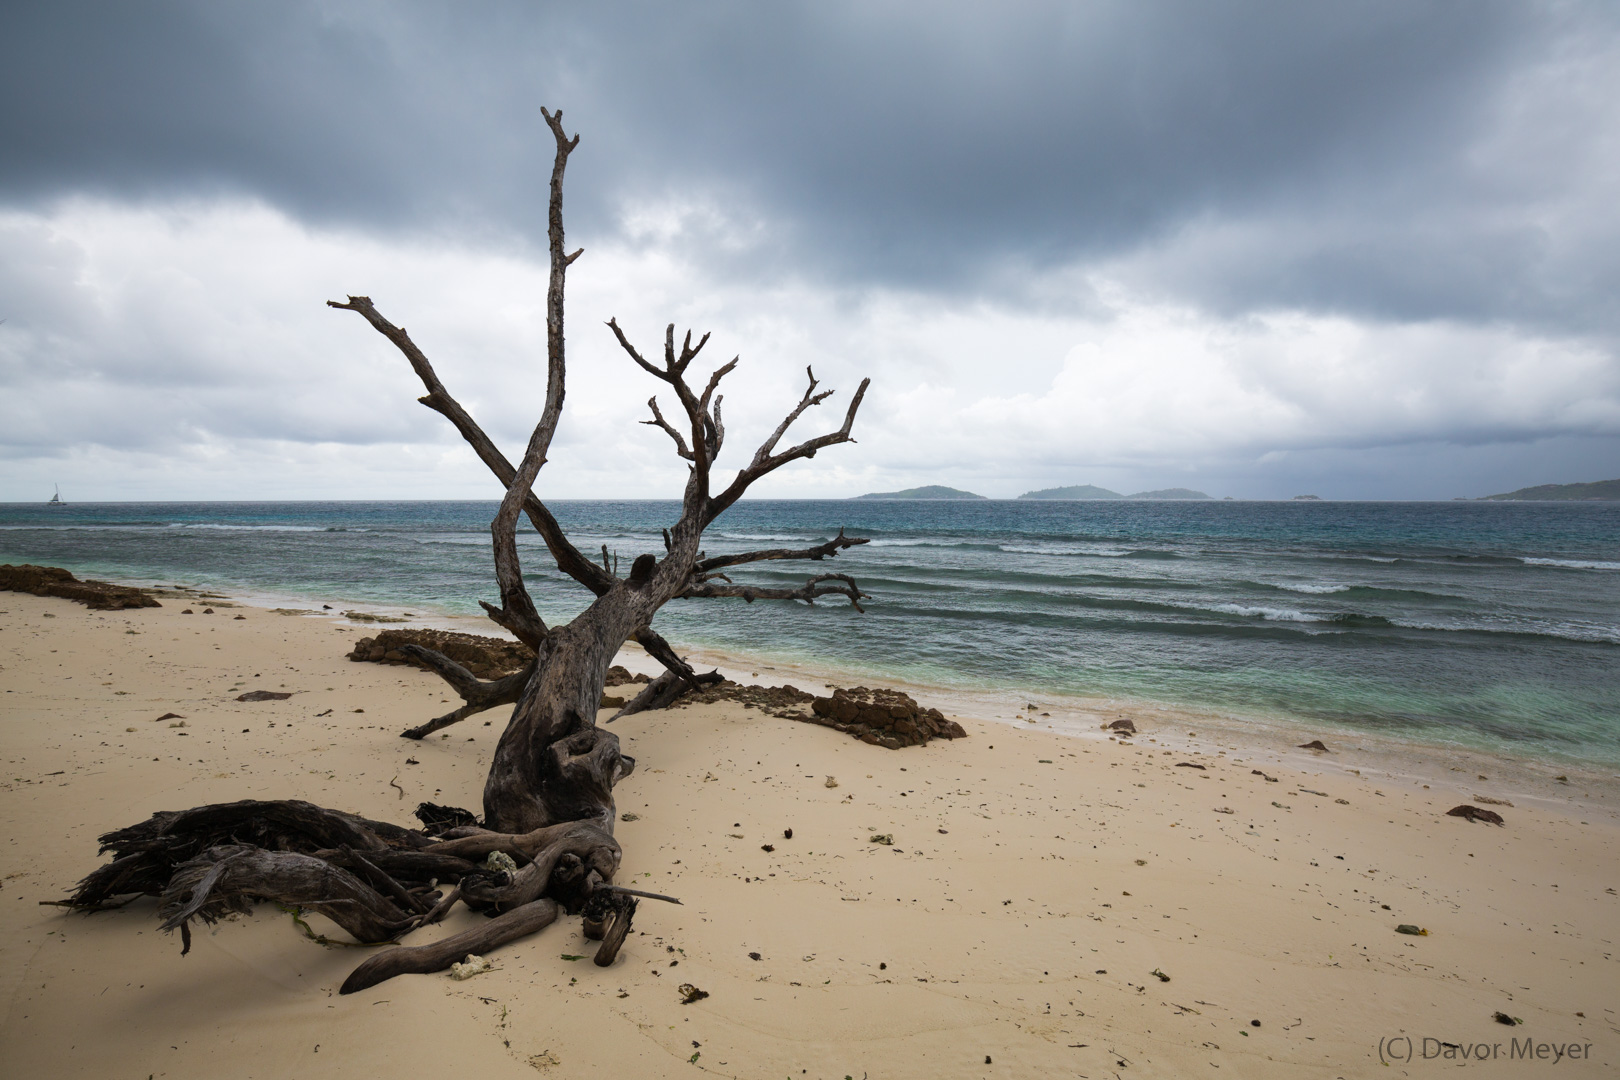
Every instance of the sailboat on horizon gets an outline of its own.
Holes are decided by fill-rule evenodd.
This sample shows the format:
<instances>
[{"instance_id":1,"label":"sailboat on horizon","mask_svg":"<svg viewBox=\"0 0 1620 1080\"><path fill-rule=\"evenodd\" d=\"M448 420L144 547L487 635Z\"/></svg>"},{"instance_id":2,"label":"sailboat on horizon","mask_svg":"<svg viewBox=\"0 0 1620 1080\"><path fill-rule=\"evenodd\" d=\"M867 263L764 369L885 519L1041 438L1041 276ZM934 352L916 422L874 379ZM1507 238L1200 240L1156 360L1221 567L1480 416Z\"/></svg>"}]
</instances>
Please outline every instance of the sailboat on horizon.
<instances>
[{"instance_id":1,"label":"sailboat on horizon","mask_svg":"<svg viewBox=\"0 0 1620 1080\"><path fill-rule=\"evenodd\" d=\"M60 499L59 485L52 485L56 488L52 498L47 502L47 506L60 507L67 505Z\"/></svg>"}]
</instances>

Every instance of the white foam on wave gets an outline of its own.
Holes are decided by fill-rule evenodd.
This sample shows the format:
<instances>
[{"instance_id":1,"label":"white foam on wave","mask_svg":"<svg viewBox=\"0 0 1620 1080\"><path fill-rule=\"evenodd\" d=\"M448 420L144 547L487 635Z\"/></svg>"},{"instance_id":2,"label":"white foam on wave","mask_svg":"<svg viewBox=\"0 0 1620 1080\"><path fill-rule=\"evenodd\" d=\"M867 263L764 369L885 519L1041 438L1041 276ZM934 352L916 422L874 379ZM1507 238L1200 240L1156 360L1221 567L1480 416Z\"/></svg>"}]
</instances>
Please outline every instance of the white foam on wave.
<instances>
[{"instance_id":1,"label":"white foam on wave","mask_svg":"<svg viewBox=\"0 0 1620 1080\"><path fill-rule=\"evenodd\" d=\"M1210 612L1276 621L1315 623L1327 621L1325 617L1312 615L1297 610L1256 605L1249 605L1234 603L1218 603L1206 604L1170 602L1169 606L1191 611Z\"/></svg>"},{"instance_id":2,"label":"white foam on wave","mask_svg":"<svg viewBox=\"0 0 1620 1080\"><path fill-rule=\"evenodd\" d=\"M1453 633L1512 634L1552 638L1582 643L1605 644L1620 644L1620 627L1588 623L1570 622L1548 623L1532 619L1491 623L1483 622L1444 622L1392 619L1391 624L1402 628Z\"/></svg>"},{"instance_id":3,"label":"white foam on wave","mask_svg":"<svg viewBox=\"0 0 1620 1080\"><path fill-rule=\"evenodd\" d=\"M715 534L720 539L750 542L774 542L817 543L824 542L827 537L810 537L799 535L754 534L723 532Z\"/></svg>"},{"instance_id":4,"label":"white foam on wave","mask_svg":"<svg viewBox=\"0 0 1620 1080\"><path fill-rule=\"evenodd\" d=\"M324 532L329 530L324 526L264 525L248 525L213 523L195 523L171 522L166 527L172 529L227 531L290 532ZM345 531L365 531L358 529L346 529Z\"/></svg>"},{"instance_id":5,"label":"white foam on wave","mask_svg":"<svg viewBox=\"0 0 1620 1080\"><path fill-rule=\"evenodd\" d=\"M868 542L871 547L966 547L979 546L983 541L932 539L875 539Z\"/></svg>"},{"instance_id":6,"label":"white foam on wave","mask_svg":"<svg viewBox=\"0 0 1620 1080\"><path fill-rule=\"evenodd\" d=\"M1000 551L1007 553L1060 556L1079 556L1109 558L1120 558L1130 554L1133 549L1093 547L1055 544L1045 545L1029 545L1003 544L998 546Z\"/></svg>"},{"instance_id":7,"label":"white foam on wave","mask_svg":"<svg viewBox=\"0 0 1620 1080\"><path fill-rule=\"evenodd\" d=\"M1579 560L1533 557L1525 557L1520 560L1526 565L1541 566L1550 566L1569 569L1581 569L1611 571L1620 571L1620 562L1599 560Z\"/></svg>"},{"instance_id":8,"label":"white foam on wave","mask_svg":"<svg viewBox=\"0 0 1620 1080\"><path fill-rule=\"evenodd\" d=\"M1344 592L1352 588L1350 585L1338 584L1284 583L1283 582L1271 583L1277 588L1288 591L1314 595L1323 595Z\"/></svg>"},{"instance_id":9,"label":"white foam on wave","mask_svg":"<svg viewBox=\"0 0 1620 1080\"><path fill-rule=\"evenodd\" d=\"M1320 622L1324 620L1320 617L1292 609L1287 609L1229 603L1209 605L1209 610L1249 617L1256 617L1271 621L1308 622Z\"/></svg>"}]
</instances>

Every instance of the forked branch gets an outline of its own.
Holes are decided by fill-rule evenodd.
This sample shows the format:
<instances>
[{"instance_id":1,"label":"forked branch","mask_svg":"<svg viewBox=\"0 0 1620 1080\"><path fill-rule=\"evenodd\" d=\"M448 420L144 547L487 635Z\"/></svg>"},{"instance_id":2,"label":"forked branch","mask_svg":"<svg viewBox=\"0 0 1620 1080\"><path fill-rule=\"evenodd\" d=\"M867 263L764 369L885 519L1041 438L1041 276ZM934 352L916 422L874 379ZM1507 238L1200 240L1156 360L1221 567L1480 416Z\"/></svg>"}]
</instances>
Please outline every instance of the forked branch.
<instances>
[{"instance_id":1,"label":"forked branch","mask_svg":"<svg viewBox=\"0 0 1620 1080\"><path fill-rule=\"evenodd\" d=\"M694 566L694 575L701 577L729 567L762 561L799 560L820 560L827 557L835 557L839 551L855 546L870 543L869 538L848 538L841 527L837 537L822 544L803 549L768 549L723 555L702 560Z\"/></svg>"},{"instance_id":2,"label":"forked branch","mask_svg":"<svg viewBox=\"0 0 1620 1080\"><path fill-rule=\"evenodd\" d=\"M444 387L427 357L402 328L394 325L377 311L369 296L349 296L346 302L327 301L329 307L357 312L399 349L429 392L418 401L448 418L505 489L511 486L517 470L471 416ZM559 569L600 597L612 586L612 579L582 553L569 541L549 509L531 493L524 500L523 509L546 544Z\"/></svg>"}]
</instances>

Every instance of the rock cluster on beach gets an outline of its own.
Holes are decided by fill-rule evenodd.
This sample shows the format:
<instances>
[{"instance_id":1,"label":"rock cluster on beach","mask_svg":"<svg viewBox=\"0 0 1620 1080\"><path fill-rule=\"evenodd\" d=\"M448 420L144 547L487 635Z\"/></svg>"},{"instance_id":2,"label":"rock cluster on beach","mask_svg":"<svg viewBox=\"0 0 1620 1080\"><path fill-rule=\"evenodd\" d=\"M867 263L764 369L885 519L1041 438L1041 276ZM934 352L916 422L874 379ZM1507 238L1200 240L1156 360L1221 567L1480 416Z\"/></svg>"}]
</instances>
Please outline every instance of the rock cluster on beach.
<instances>
[{"instance_id":1,"label":"rock cluster on beach","mask_svg":"<svg viewBox=\"0 0 1620 1080\"><path fill-rule=\"evenodd\" d=\"M426 666L401 651L401 645L412 644L440 652L465 667L475 676L482 679L496 679L519 671L533 660L534 653L519 642L491 637L431 629L414 628L382 631L373 637L359 638L348 658L352 661Z\"/></svg>"},{"instance_id":2,"label":"rock cluster on beach","mask_svg":"<svg viewBox=\"0 0 1620 1080\"><path fill-rule=\"evenodd\" d=\"M160 607L160 603L146 590L91 580L81 580L65 569L54 567L0 564L0 591L17 591L39 596L61 597L83 603L94 610L122 610L127 608Z\"/></svg>"},{"instance_id":3,"label":"rock cluster on beach","mask_svg":"<svg viewBox=\"0 0 1620 1080\"><path fill-rule=\"evenodd\" d=\"M864 742L892 749L923 744L936 737L951 739L966 737L966 732L957 722L946 719L937 709L922 707L909 695L893 689L856 687L851 689L835 689L830 697L816 697L811 700L812 716L801 718L846 732Z\"/></svg>"},{"instance_id":4,"label":"rock cluster on beach","mask_svg":"<svg viewBox=\"0 0 1620 1080\"><path fill-rule=\"evenodd\" d=\"M866 688L834 689L830 697L818 697L790 685L775 687L741 684L727 680L680 697L671 707L707 704L722 701L735 701L774 716L831 727L867 743L893 749L923 744L934 738L966 738L966 731L956 722L946 719L937 709L921 707L912 697L896 690Z\"/></svg>"}]
</instances>

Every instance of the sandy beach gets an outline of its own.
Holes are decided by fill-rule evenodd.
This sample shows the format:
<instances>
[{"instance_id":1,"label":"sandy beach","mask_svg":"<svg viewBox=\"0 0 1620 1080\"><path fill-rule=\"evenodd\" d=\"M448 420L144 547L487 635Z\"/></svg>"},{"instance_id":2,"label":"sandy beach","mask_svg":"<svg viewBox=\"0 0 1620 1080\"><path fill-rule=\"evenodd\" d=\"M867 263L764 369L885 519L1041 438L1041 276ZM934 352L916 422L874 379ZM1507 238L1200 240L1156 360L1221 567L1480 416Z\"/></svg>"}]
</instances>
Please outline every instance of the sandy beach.
<instances>
[{"instance_id":1,"label":"sandy beach","mask_svg":"<svg viewBox=\"0 0 1620 1080\"><path fill-rule=\"evenodd\" d=\"M1463 1064L1496 1076L1613 1076L1620 1061L1620 825L1611 793L1572 773L1568 783L1415 754L1397 769L1390 750L1299 751L1280 729L1244 740L1230 728L1201 731L1165 714L1137 715L1138 736L1112 740L1089 724L1012 723L962 716L969 738L894 752L727 702L637 715L615 725L637 768L618 788L624 883L681 897L682 907L645 901L617 963L596 969L574 918L498 951L495 970L467 981L411 974L344 998L335 990L369 949L316 944L273 904L197 933L190 956L156 927L153 899L87 917L46 905L97 865L96 836L162 810L243 798L298 798L404 824L422 799L475 808L505 709L414 744L396 733L446 709L440 681L412 668L348 662L344 654L367 627L236 604L96 612L65 600L0 593L0 799L7 840L0 866L0 1058L14 1077L315 1077L451 1070L487 1077L577 1076L894 1077L1152 1076L1343 1077L1428 1074ZM1502 801L1503 828L1445 816L1479 795ZM456 932L478 918L462 910L412 941ZM292 692L288 701L236 702L253 689ZM682 1005L683 982L710 996ZM314 933L343 936L311 915Z\"/></svg>"}]
</instances>

